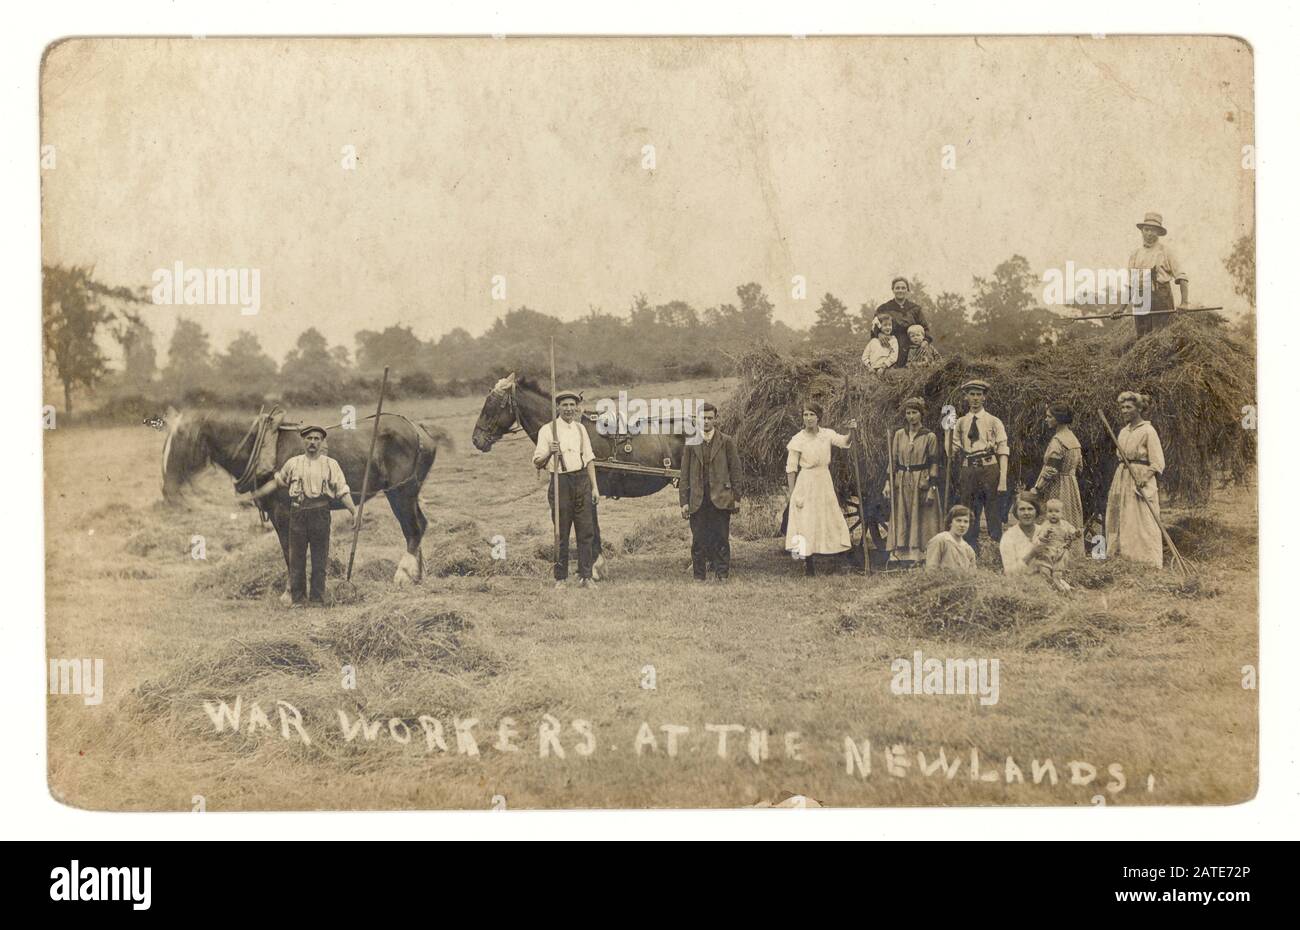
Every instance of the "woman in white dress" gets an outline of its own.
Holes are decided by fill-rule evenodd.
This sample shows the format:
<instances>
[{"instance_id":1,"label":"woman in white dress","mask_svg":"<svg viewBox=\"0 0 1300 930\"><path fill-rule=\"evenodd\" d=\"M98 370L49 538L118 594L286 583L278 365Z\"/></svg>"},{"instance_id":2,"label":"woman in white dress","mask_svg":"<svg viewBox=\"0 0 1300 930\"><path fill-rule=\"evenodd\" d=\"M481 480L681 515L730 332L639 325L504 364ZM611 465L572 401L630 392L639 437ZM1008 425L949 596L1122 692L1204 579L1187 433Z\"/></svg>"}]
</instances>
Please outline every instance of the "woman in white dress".
<instances>
[{"instance_id":1,"label":"woman in white dress","mask_svg":"<svg viewBox=\"0 0 1300 930\"><path fill-rule=\"evenodd\" d=\"M1163 564L1163 539L1158 521L1159 503L1157 478L1165 468L1162 446L1156 430L1143 416L1150 404L1149 396L1125 390L1118 398L1121 418L1127 421L1117 436L1119 450L1131 465L1132 475L1122 460L1118 463L1109 492L1105 520L1107 557L1128 559L1161 568Z\"/></svg>"},{"instance_id":2,"label":"woman in white dress","mask_svg":"<svg viewBox=\"0 0 1300 930\"><path fill-rule=\"evenodd\" d=\"M787 443L788 520L785 547L795 558L803 559L806 575L815 575L814 556L847 553L851 546L849 529L842 512L829 469L832 446L848 449L853 439L820 425L823 415L823 408L815 402L807 402L802 411L804 428ZM856 429L856 419L845 424L850 431Z\"/></svg>"}]
</instances>

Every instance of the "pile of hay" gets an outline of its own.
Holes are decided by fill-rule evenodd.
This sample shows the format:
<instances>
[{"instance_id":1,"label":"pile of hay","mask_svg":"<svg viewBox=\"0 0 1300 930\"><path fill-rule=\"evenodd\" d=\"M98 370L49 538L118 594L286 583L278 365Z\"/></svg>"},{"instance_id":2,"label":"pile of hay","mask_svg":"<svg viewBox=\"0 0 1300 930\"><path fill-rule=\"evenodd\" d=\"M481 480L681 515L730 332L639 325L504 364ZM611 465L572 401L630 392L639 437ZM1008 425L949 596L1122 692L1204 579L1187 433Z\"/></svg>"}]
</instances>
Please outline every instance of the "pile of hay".
<instances>
[{"instance_id":1,"label":"pile of hay","mask_svg":"<svg viewBox=\"0 0 1300 930\"><path fill-rule=\"evenodd\" d=\"M300 643L286 639L266 639L247 641L233 640L228 646L213 655L189 661L169 675L141 682L134 692L147 716L166 713L179 703L224 692L236 691L266 674L276 672L303 677L312 676L321 671L321 666Z\"/></svg>"},{"instance_id":2,"label":"pile of hay","mask_svg":"<svg viewBox=\"0 0 1300 930\"><path fill-rule=\"evenodd\" d=\"M1121 389L1140 390L1154 399L1148 415L1161 438L1167 463L1161 493L1203 503L1216 479L1242 481L1255 464L1255 430L1243 428L1243 407L1255 404L1255 348L1211 315L1184 318L1134 344L1125 326L1096 329L1028 355L982 359L949 357L941 367L922 370L892 369L877 377L866 374L857 346L806 357L782 356L767 346L740 359L741 381L723 412L723 429L735 435L750 488L770 487L783 483L787 441L801 428L801 405L806 399L820 401L826 412L825 425L835 429L856 415L863 443L863 479L869 500L879 495L885 472L888 438L903 422L898 405L909 396L922 396L930 406L924 424L939 432L943 406L952 405L958 415L966 411L958 387L970 378L982 378L992 385L986 407L1006 425L1010 442L1008 488L1033 485L1050 435L1043 423L1046 405L1054 401L1067 402L1075 411L1074 431L1082 444L1084 460L1080 481L1087 513L1101 513L1117 459L1096 410L1103 409L1117 433L1120 427L1116 398ZM836 452L832 468L841 493L852 493L851 459ZM851 384L845 393L845 372Z\"/></svg>"},{"instance_id":3,"label":"pile of hay","mask_svg":"<svg viewBox=\"0 0 1300 930\"><path fill-rule=\"evenodd\" d=\"M311 642L328 649L341 662L353 665L368 662L390 663L398 662L415 667L435 666L449 661L473 669L473 661L464 662L466 648L461 636L473 625L455 610L433 611L421 609L414 603L407 603L395 608L387 606L365 611L360 616L335 620L321 630L310 635Z\"/></svg>"},{"instance_id":4,"label":"pile of hay","mask_svg":"<svg viewBox=\"0 0 1300 930\"><path fill-rule=\"evenodd\" d=\"M895 573L830 618L831 627L840 634L864 633L911 639L922 638L961 643L988 649L1005 648L1070 652L1101 646L1118 635L1149 631L1172 625L1193 627L1185 613L1174 608L1153 614L1151 600L1132 593L1133 582L1158 595L1205 597L1194 578L1186 582L1138 566L1131 572L1117 561L1097 563L1100 570L1120 566L1113 575L1093 574L1088 579L1092 584L1081 584L1081 572L1072 569L1068 576L1076 590L1063 594L1054 590L1039 576L1006 576L989 572L959 573L914 571ZM1108 602L1095 592L1122 581L1126 597Z\"/></svg>"}]
</instances>

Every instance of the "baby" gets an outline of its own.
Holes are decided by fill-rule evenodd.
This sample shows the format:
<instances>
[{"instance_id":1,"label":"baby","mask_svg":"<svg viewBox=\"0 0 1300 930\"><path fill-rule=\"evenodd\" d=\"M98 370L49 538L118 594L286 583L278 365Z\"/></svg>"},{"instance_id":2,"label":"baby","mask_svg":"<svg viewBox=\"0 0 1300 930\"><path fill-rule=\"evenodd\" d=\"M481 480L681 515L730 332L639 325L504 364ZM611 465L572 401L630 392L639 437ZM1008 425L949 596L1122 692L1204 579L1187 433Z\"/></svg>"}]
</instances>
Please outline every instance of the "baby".
<instances>
[{"instance_id":1,"label":"baby","mask_svg":"<svg viewBox=\"0 0 1300 930\"><path fill-rule=\"evenodd\" d=\"M925 342L925 328L917 323L908 327L907 332L910 344L905 367L912 368L922 368L929 367L941 363L941 357L931 342Z\"/></svg>"},{"instance_id":2,"label":"baby","mask_svg":"<svg viewBox=\"0 0 1300 930\"><path fill-rule=\"evenodd\" d=\"M894 365L898 359L899 349L897 340L893 334L893 320L888 314L881 314L874 319L872 326L872 337L862 355L862 361L872 373L877 373Z\"/></svg>"},{"instance_id":3,"label":"baby","mask_svg":"<svg viewBox=\"0 0 1300 930\"><path fill-rule=\"evenodd\" d=\"M1050 584L1064 592L1072 589L1061 575L1068 562L1069 554L1068 547L1073 540L1080 535L1080 531L1062 517L1063 507L1061 500L1054 499L1046 502L1044 509L1046 519L1035 534L1034 541L1039 550L1031 564L1032 571L1046 577Z\"/></svg>"}]
</instances>

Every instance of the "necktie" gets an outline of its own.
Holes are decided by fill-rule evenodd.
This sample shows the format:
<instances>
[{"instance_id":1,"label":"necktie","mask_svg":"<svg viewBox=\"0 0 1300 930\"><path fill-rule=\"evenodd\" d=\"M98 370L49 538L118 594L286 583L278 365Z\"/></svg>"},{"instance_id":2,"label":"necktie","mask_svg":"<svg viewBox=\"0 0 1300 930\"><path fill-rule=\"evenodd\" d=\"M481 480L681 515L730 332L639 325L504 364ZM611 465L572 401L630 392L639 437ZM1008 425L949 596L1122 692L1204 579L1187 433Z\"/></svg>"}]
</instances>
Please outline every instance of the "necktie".
<instances>
[{"instance_id":1,"label":"necktie","mask_svg":"<svg viewBox=\"0 0 1300 930\"><path fill-rule=\"evenodd\" d=\"M978 419L976 415L972 413L970 427L968 433L968 439L973 442L979 439Z\"/></svg>"}]
</instances>

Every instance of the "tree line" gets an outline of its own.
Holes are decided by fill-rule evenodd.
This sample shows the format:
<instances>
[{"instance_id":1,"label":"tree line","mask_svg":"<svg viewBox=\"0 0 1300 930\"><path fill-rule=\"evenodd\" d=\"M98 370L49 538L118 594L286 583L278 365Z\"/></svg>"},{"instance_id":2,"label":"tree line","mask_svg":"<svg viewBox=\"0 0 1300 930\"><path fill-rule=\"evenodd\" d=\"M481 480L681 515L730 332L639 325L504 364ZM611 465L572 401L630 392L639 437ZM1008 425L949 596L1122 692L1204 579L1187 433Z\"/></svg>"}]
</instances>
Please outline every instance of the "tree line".
<instances>
[{"instance_id":1,"label":"tree line","mask_svg":"<svg viewBox=\"0 0 1300 930\"><path fill-rule=\"evenodd\" d=\"M353 347L331 344L315 326L304 330L279 362L267 354L253 330L240 331L223 350L217 350L199 322L179 318L167 346L167 363L160 366L156 335L147 321L148 289L109 286L97 280L89 266L43 267L43 334L48 376L62 387L65 414L72 411L75 391L91 392L102 407L133 414L165 402L255 404L274 398L293 405L344 403L375 392L384 366L392 369L393 396L442 396L482 393L505 371L541 372L553 336L559 370L574 383L609 385L727 375L739 357L756 344L768 343L781 352L800 355L867 341L876 307L891 295L861 302L856 312L833 293L824 294L810 328L801 331L773 319L775 306L760 284L750 282L736 288L736 300L701 310L682 300L654 303L644 294L635 296L626 314L611 314L594 307L576 320L566 321L525 306L510 309L477 338L459 326L435 339L422 339L406 324L356 332ZM973 276L969 295L945 291L933 296L919 277L912 277L910 298L922 308L941 354L992 355L1023 353L1067 334L1070 309L1041 306L1041 280L1023 256L1013 255L986 276ZM1254 307L1254 235L1240 238L1225 264L1235 281L1234 290ZM120 347L121 367L111 367L100 343L105 333Z\"/></svg>"}]
</instances>

